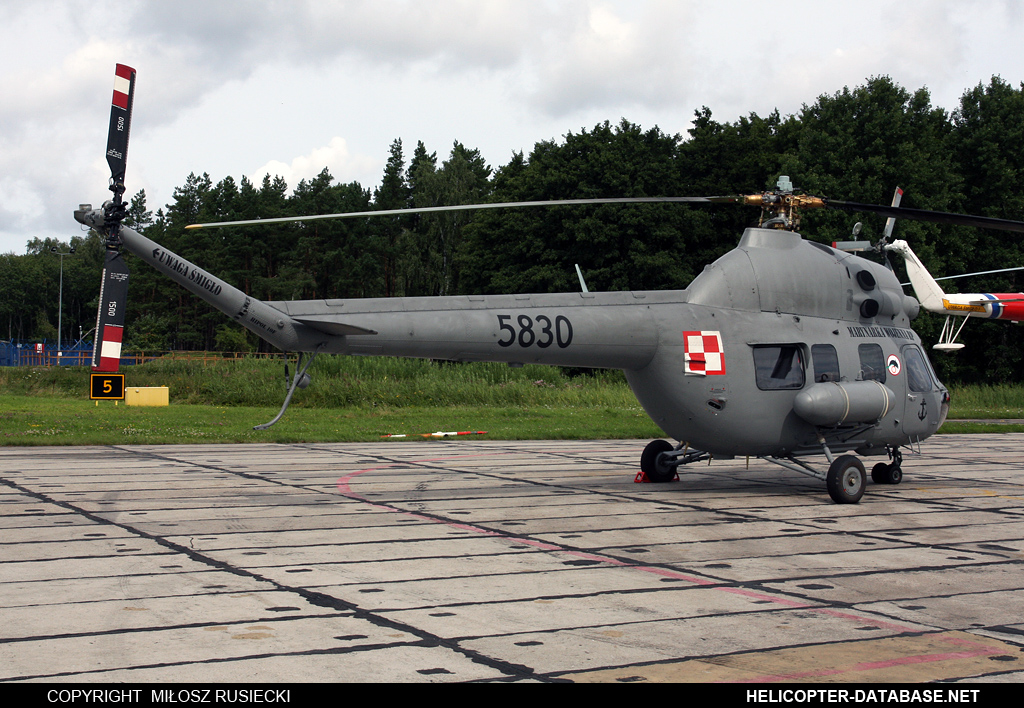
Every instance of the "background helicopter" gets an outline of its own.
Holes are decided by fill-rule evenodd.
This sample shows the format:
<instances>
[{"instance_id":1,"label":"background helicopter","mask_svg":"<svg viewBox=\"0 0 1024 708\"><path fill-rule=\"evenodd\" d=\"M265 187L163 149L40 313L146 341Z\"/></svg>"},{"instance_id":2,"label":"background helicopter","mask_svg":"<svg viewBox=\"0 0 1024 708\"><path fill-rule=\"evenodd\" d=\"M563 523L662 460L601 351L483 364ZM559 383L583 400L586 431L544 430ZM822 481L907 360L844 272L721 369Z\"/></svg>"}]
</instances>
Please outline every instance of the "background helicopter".
<instances>
[{"instance_id":1,"label":"background helicopter","mask_svg":"<svg viewBox=\"0 0 1024 708\"><path fill-rule=\"evenodd\" d=\"M865 467L855 454L889 456L871 469L878 483L898 483L902 477L900 449L933 435L945 418L950 397L934 373L910 324L920 309L916 299L905 296L894 274L883 265L800 237L800 211L819 207L872 212L894 217L1023 231L1023 222L837 201L798 193L785 178L776 191L750 195L569 200L468 205L311 216L299 220L380 216L450 210L539 207L570 204L675 202L747 204L763 209L759 226L745 230L736 249L706 267L686 290L293 301L259 301L120 223L125 216L123 179L136 72L118 64L107 151L114 197L99 210L83 204L75 213L76 220L107 235L107 248L94 368L118 361L127 279L119 251L125 248L274 346L288 352L312 355L295 374L278 421L296 389L309 384L308 366L317 354L377 355L622 369L645 411L678 445L656 439L643 450L640 466L650 481L670 481L680 465L704 459L755 456L824 481L836 503L858 502L865 490ZM822 453L830 460L827 472L810 467L802 458ZM268 219L230 224L271 224L282 220Z\"/></svg>"},{"instance_id":2,"label":"background helicopter","mask_svg":"<svg viewBox=\"0 0 1024 708\"><path fill-rule=\"evenodd\" d=\"M1024 320L1024 293L960 293L947 295L905 240L892 240L895 219L891 217L887 220L881 239L876 243L865 241L833 242L832 246L851 253L870 251L883 254L889 267L888 252L895 252L903 256L911 286L922 307L931 312L946 316L937 344L932 347L939 351L956 351L963 348L964 344L955 342L970 316L975 315L989 319L1017 322ZM945 277L944 280L1024 270L1023 266ZM892 207L899 207L904 191L897 186L892 202ZM963 317L964 321L957 328L953 322L953 316ZM854 236L859 235L861 223L854 226Z\"/></svg>"},{"instance_id":3,"label":"background helicopter","mask_svg":"<svg viewBox=\"0 0 1024 708\"><path fill-rule=\"evenodd\" d=\"M904 258L909 279L916 295L925 309L946 316L939 340L932 348L941 351L955 351L963 348L965 344L954 341L971 316L1017 322L1024 320L1024 293L967 293L947 294L925 267L906 241L897 240L884 246L885 250L900 253ZM954 327L953 316L965 317L960 327ZM989 272L993 273L1019 270L1023 268L1007 268ZM951 278L988 274L984 273L972 273L961 276L951 276Z\"/></svg>"}]
</instances>

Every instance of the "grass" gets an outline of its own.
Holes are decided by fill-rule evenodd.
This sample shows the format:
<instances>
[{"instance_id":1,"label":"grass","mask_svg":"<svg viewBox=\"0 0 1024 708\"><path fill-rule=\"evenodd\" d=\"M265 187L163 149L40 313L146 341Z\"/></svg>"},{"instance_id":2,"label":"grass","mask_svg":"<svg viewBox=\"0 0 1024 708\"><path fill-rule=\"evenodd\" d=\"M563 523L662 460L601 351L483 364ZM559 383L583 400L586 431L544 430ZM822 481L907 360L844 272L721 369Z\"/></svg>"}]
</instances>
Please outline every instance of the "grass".
<instances>
[{"instance_id":1,"label":"grass","mask_svg":"<svg viewBox=\"0 0 1024 708\"><path fill-rule=\"evenodd\" d=\"M457 405L506 406L638 406L620 371L602 371L573 376L556 367L534 365L515 368L496 363L461 364L408 359L319 356L310 371L314 385L296 395L294 406L320 408L371 407L385 405L393 407L441 407ZM279 407L287 390L281 359L252 358L216 361L158 360L143 365L123 368L128 386L169 386L171 403L230 406ZM84 367L19 368L0 368L0 392L25 395L77 398L88 392L89 369ZM293 360L288 371L295 371Z\"/></svg>"},{"instance_id":2,"label":"grass","mask_svg":"<svg viewBox=\"0 0 1024 708\"><path fill-rule=\"evenodd\" d=\"M422 434L440 431L486 431L488 439L574 439L653 438L662 434L640 409L580 409L461 406L456 409L445 407L394 407L326 409L291 407L283 420L267 431L253 431L253 425L271 420L278 408L241 406L177 405L156 408L119 405L106 401L58 400L0 395L0 445L88 445L275 442L280 443L363 441L376 441L386 434Z\"/></svg>"},{"instance_id":3,"label":"grass","mask_svg":"<svg viewBox=\"0 0 1024 708\"><path fill-rule=\"evenodd\" d=\"M950 386L951 402L951 417L960 418L999 419L1024 419L1024 387L1019 385L998 384L994 385Z\"/></svg>"},{"instance_id":4,"label":"grass","mask_svg":"<svg viewBox=\"0 0 1024 708\"><path fill-rule=\"evenodd\" d=\"M941 434L961 434L984 433L1024 432L1024 424L999 422L1005 420L1024 420L1024 387L1018 385L1000 384L968 386L950 386L951 406L949 418L940 430Z\"/></svg>"},{"instance_id":5,"label":"grass","mask_svg":"<svg viewBox=\"0 0 1024 708\"><path fill-rule=\"evenodd\" d=\"M311 368L313 385L298 393L284 419L268 431L253 431L252 426L274 418L286 393L282 361L253 358L217 361L158 361L125 369L128 386L169 386L171 406L154 408L88 401L89 369L82 367L0 368L0 445L63 445L374 441L387 434L425 434L440 431L486 431L489 439L568 439L653 438L664 434L643 412L619 371L575 374L553 367L529 366L515 368L493 363L457 364L419 360L321 356ZM952 410L941 433L1024 432L1024 425L957 421L961 419L1024 419L1024 387L1007 385L952 387Z\"/></svg>"},{"instance_id":6,"label":"grass","mask_svg":"<svg viewBox=\"0 0 1024 708\"><path fill-rule=\"evenodd\" d=\"M62 445L271 442L324 442L380 440L384 434L426 434L438 431L486 431L488 439L572 439L655 438L662 434L641 408L619 372L598 372L574 376L554 367L529 366L514 368L498 364L459 364L380 358L319 357L311 369L314 385L297 393L284 419L268 431L253 431L252 425L269 421L277 414L286 391L281 360L247 359L218 362L158 361L125 370L127 386L169 386L171 406L154 408L117 405L110 401L92 402L87 399L88 368L0 369L0 445Z\"/></svg>"}]
</instances>

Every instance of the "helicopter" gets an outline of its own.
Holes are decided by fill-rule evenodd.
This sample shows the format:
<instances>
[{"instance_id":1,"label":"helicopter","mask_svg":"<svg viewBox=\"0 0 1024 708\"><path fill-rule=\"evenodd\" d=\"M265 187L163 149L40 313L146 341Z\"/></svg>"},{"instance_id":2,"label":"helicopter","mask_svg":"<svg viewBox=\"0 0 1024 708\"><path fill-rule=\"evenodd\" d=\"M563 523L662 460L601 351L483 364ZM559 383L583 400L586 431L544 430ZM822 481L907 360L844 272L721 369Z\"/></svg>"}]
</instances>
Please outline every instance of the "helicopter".
<instances>
[{"instance_id":1,"label":"helicopter","mask_svg":"<svg viewBox=\"0 0 1024 708\"><path fill-rule=\"evenodd\" d=\"M362 356L385 356L620 369L647 414L671 438L650 441L639 456L645 481L671 482L686 463L755 457L822 481L835 503L858 503L865 492L867 472L859 456L888 458L873 465L870 475L875 484L898 484L902 479L902 453L938 431L948 412L950 395L936 375L910 322L919 314L920 302L905 293L890 267L802 237L798 230L803 210L825 208L1024 232L1024 222L831 200L800 193L783 177L774 191L746 195L588 199L461 205L190 225L201 228L472 209L540 208L551 205L665 203L741 204L762 208L759 224L744 231L736 248L709 265L682 291L586 292L322 300L260 301L121 223L125 215L123 180L135 78L135 70L118 64L108 140L112 198L97 210L85 203L75 211L75 220L106 235L107 254L93 368L116 362L123 330L127 277L120 252L130 252L280 350L298 354L298 364L280 412L262 430L280 420L296 390L309 385L309 366L320 353ZM813 467L805 458L824 454L828 468Z\"/></svg>"},{"instance_id":2,"label":"helicopter","mask_svg":"<svg viewBox=\"0 0 1024 708\"><path fill-rule=\"evenodd\" d=\"M908 276L915 293L924 308L934 313L946 316L939 340L932 348L941 351L957 351L966 345L955 341L971 316L1015 322L1024 321L1024 293L969 293L947 294L925 267L906 241L896 240L884 246L886 250L898 253L904 257ZM948 277L953 278L1021 270L1024 268L1018 267ZM953 316L965 317L959 328L953 324Z\"/></svg>"},{"instance_id":3,"label":"helicopter","mask_svg":"<svg viewBox=\"0 0 1024 708\"><path fill-rule=\"evenodd\" d=\"M1024 321L1024 293L978 293L946 294L936 280L947 280L1024 270L1024 267L1005 268L951 276L936 279L929 272L905 240L893 240L892 234L896 219L890 216L887 220L881 239L876 243L865 241L847 241L833 242L832 246L853 253L868 251L883 254L889 267L888 252L898 253L903 257L910 282L902 285L911 285L922 307L931 312L945 316L944 324L937 343L932 346L937 351L949 352L961 350L966 345L955 341L972 315L990 319L1017 322ZM893 208L899 206L904 192L897 186L892 201ZM952 318L957 316L965 318L957 329ZM861 224L854 226L853 236L859 235Z\"/></svg>"}]
</instances>

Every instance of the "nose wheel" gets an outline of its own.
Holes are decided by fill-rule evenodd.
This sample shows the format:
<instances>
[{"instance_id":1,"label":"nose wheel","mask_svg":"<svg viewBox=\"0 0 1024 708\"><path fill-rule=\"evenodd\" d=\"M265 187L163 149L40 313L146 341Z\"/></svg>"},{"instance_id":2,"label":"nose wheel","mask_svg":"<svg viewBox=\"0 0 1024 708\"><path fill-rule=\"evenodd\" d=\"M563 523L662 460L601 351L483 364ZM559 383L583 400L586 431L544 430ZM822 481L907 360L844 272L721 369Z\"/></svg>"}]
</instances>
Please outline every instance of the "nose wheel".
<instances>
[{"instance_id":1,"label":"nose wheel","mask_svg":"<svg viewBox=\"0 0 1024 708\"><path fill-rule=\"evenodd\" d=\"M877 484L889 484L893 485L898 484L902 481L902 471L899 466L894 464L878 463L872 468L871 475L872 481Z\"/></svg>"},{"instance_id":2,"label":"nose wheel","mask_svg":"<svg viewBox=\"0 0 1024 708\"><path fill-rule=\"evenodd\" d=\"M902 455L899 449L890 450L891 463L879 463L873 466L871 473L872 481L877 484L889 484L894 485L899 484L902 480L902 472L901 467Z\"/></svg>"}]
</instances>

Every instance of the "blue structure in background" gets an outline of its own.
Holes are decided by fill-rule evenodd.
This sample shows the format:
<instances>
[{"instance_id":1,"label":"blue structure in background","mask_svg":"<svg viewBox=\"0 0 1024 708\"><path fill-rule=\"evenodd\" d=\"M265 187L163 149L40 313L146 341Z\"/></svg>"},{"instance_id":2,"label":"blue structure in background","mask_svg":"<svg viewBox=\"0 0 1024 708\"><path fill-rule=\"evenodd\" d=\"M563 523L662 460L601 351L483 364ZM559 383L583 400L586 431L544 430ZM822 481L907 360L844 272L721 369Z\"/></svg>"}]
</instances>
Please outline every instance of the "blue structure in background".
<instances>
[{"instance_id":1,"label":"blue structure in background","mask_svg":"<svg viewBox=\"0 0 1024 708\"><path fill-rule=\"evenodd\" d=\"M12 342L0 342L0 366L17 366L19 362L18 350Z\"/></svg>"},{"instance_id":2,"label":"blue structure in background","mask_svg":"<svg viewBox=\"0 0 1024 708\"><path fill-rule=\"evenodd\" d=\"M91 366L92 342L77 342L73 345L62 349L59 357L55 344L43 339L41 352L37 350L38 342L22 341L0 341L0 366L53 366L57 365L72 366Z\"/></svg>"}]
</instances>

